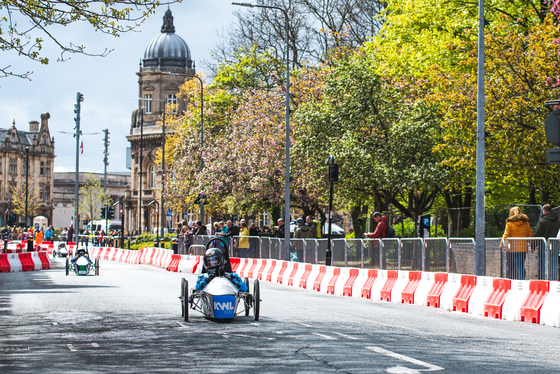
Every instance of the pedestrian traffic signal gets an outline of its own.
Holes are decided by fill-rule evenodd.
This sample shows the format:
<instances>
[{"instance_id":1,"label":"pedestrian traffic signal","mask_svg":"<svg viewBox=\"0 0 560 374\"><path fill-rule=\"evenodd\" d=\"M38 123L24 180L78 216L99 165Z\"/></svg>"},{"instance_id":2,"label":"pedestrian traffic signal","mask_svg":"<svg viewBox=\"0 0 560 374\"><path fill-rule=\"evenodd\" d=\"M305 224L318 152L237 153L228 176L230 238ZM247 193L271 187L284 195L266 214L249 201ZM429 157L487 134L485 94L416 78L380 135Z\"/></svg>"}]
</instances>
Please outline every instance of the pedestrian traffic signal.
<instances>
[{"instance_id":1,"label":"pedestrian traffic signal","mask_svg":"<svg viewBox=\"0 0 560 374\"><path fill-rule=\"evenodd\" d=\"M106 218L106 208L104 205L101 209L101 218L104 219Z\"/></svg>"},{"instance_id":2,"label":"pedestrian traffic signal","mask_svg":"<svg viewBox=\"0 0 560 374\"><path fill-rule=\"evenodd\" d=\"M110 219L114 219L115 217L115 211L114 207L109 207L108 214L108 218Z\"/></svg>"}]
</instances>

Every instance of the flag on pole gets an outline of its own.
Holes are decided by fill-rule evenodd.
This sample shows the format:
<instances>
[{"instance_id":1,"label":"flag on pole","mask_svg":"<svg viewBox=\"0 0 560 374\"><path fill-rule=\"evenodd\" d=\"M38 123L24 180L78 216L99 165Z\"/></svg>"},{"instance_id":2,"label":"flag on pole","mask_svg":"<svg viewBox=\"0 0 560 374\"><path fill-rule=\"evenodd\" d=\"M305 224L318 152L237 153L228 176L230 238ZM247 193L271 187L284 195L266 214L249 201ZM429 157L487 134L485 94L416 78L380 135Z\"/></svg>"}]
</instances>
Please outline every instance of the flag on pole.
<instances>
[{"instance_id":1,"label":"flag on pole","mask_svg":"<svg viewBox=\"0 0 560 374\"><path fill-rule=\"evenodd\" d=\"M82 140L80 147L80 154L83 154L83 142Z\"/></svg>"}]
</instances>

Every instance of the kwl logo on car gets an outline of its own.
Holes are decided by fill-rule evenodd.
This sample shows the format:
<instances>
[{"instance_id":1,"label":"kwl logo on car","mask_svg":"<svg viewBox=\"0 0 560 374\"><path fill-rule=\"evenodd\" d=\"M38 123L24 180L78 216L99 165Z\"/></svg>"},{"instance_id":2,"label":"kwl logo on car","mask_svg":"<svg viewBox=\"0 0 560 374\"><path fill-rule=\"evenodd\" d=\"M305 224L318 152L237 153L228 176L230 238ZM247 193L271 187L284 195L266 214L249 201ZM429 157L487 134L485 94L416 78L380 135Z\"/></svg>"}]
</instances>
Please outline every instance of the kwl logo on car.
<instances>
[{"instance_id":1,"label":"kwl logo on car","mask_svg":"<svg viewBox=\"0 0 560 374\"><path fill-rule=\"evenodd\" d=\"M233 310L233 304L230 302L222 302L224 303L218 302L214 302L214 309L217 310Z\"/></svg>"}]
</instances>

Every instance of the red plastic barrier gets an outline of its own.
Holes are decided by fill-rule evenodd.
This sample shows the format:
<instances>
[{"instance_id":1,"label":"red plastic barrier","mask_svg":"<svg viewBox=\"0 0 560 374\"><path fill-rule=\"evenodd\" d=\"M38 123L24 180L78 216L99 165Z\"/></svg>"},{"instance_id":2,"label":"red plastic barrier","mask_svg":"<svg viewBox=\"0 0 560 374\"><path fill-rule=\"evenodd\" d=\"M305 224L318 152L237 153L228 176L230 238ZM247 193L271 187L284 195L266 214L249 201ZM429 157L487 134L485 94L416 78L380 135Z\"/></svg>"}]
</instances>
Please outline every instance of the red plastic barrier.
<instances>
[{"instance_id":1,"label":"red plastic barrier","mask_svg":"<svg viewBox=\"0 0 560 374\"><path fill-rule=\"evenodd\" d=\"M529 293L526 300L524 302L521 307L521 321L526 321L528 322L540 324L540 311L545 299L549 292L549 281L530 281L529 286Z\"/></svg>"},{"instance_id":2,"label":"red plastic barrier","mask_svg":"<svg viewBox=\"0 0 560 374\"><path fill-rule=\"evenodd\" d=\"M361 297L364 298L371 299L371 290L376 279L378 275L378 274L377 270L368 270L367 278L365 283L361 290Z\"/></svg>"},{"instance_id":3,"label":"red plastic barrier","mask_svg":"<svg viewBox=\"0 0 560 374\"><path fill-rule=\"evenodd\" d=\"M355 282L359 274L359 269L350 269L349 272L349 277L344 286L343 287L343 296L352 296L352 289Z\"/></svg>"},{"instance_id":4,"label":"red plastic barrier","mask_svg":"<svg viewBox=\"0 0 560 374\"><path fill-rule=\"evenodd\" d=\"M50 263L47 257L47 252L45 251L41 251L37 253L41 261L43 270L48 269L50 269Z\"/></svg>"},{"instance_id":5,"label":"red plastic barrier","mask_svg":"<svg viewBox=\"0 0 560 374\"><path fill-rule=\"evenodd\" d=\"M508 294L511 288L511 280L507 279L493 279L493 291L489 296L484 306L484 315L488 317L492 317L498 319L502 319L502 308Z\"/></svg>"},{"instance_id":6,"label":"red plastic barrier","mask_svg":"<svg viewBox=\"0 0 560 374\"><path fill-rule=\"evenodd\" d=\"M181 255L172 255L171 261L167 269L169 271L173 272L177 272L179 263L181 260Z\"/></svg>"},{"instance_id":7,"label":"red plastic barrier","mask_svg":"<svg viewBox=\"0 0 560 374\"><path fill-rule=\"evenodd\" d=\"M440 307L440 297L446 284L448 280L448 273L434 273L434 283L427 295L427 305L428 307L432 306L437 308Z\"/></svg>"},{"instance_id":8,"label":"red plastic barrier","mask_svg":"<svg viewBox=\"0 0 560 374\"><path fill-rule=\"evenodd\" d=\"M248 265L248 260L246 259L240 259L240 265L237 272L239 276L243 278L245 276L247 276L243 274L247 271L246 270Z\"/></svg>"},{"instance_id":9,"label":"red plastic barrier","mask_svg":"<svg viewBox=\"0 0 560 374\"><path fill-rule=\"evenodd\" d=\"M240 264L240 259L238 258L230 258L230 261L233 273L234 271L235 273Z\"/></svg>"},{"instance_id":10,"label":"red plastic barrier","mask_svg":"<svg viewBox=\"0 0 560 374\"><path fill-rule=\"evenodd\" d=\"M461 275L461 285L456 295L453 299L453 311L460 311L468 313L468 308L469 300L476 286L477 278L476 276L468 275Z\"/></svg>"},{"instance_id":11,"label":"red plastic barrier","mask_svg":"<svg viewBox=\"0 0 560 374\"><path fill-rule=\"evenodd\" d=\"M254 271L257 265L257 259L253 259L248 261L252 262L251 263L251 265L247 274L248 278L249 278L253 279Z\"/></svg>"},{"instance_id":12,"label":"red plastic barrier","mask_svg":"<svg viewBox=\"0 0 560 374\"><path fill-rule=\"evenodd\" d=\"M119 250L116 248L112 248L113 252L111 253L113 253L111 259L113 261L117 260L116 259L116 257L119 253Z\"/></svg>"},{"instance_id":13,"label":"red plastic barrier","mask_svg":"<svg viewBox=\"0 0 560 374\"><path fill-rule=\"evenodd\" d=\"M326 266L320 266L319 271L319 273L316 278L313 284L313 290L320 292L321 283L323 279L326 274Z\"/></svg>"},{"instance_id":14,"label":"red plastic barrier","mask_svg":"<svg viewBox=\"0 0 560 374\"><path fill-rule=\"evenodd\" d=\"M340 268L334 268L333 271L333 276L329 282L327 286L327 293L334 294L335 285L340 275Z\"/></svg>"},{"instance_id":15,"label":"red plastic barrier","mask_svg":"<svg viewBox=\"0 0 560 374\"><path fill-rule=\"evenodd\" d=\"M300 280L299 287L303 288L307 288L307 281L309 277L312 270L312 265L308 264L305 265L305 270Z\"/></svg>"},{"instance_id":16,"label":"red plastic barrier","mask_svg":"<svg viewBox=\"0 0 560 374\"><path fill-rule=\"evenodd\" d=\"M0 272L10 272L10 264L8 260L7 254L0 254Z\"/></svg>"},{"instance_id":17,"label":"red plastic barrier","mask_svg":"<svg viewBox=\"0 0 560 374\"><path fill-rule=\"evenodd\" d=\"M296 274L298 270L298 263L294 263L292 271L289 276L288 279L288 286L293 286L293 279Z\"/></svg>"},{"instance_id":18,"label":"red plastic barrier","mask_svg":"<svg viewBox=\"0 0 560 374\"><path fill-rule=\"evenodd\" d=\"M107 247L103 247L105 250L104 254L104 258L102 259L106 260L110 260L110 256L111 254L112 248Z\"/></svg>"},{"instance_id":19,"label":"red plastic barrier","mask_svg":"<svg viewBox=\"0 0 560 374\"><path fill-rule=\"evenodd\" d=\"M22 271L33 271L35 266L30 252L25 252L27 253L21 253L18 255L21 263L22 265Z\"/></svg>"},{"instance_id":20,"label":"red plastic barrier","mask_svg":"<svg viewBox=\"0 0 560 374\"><path fill-rule=\"evenodd\" d=\"M283 276L287 268L288 263L284 261L282 264L282 266L279 273L278 274L277 279L277 283L282 283Z\"/></svg>"},{"instance_id":21,"label":"red plastic barrier","mask_svg":"<svg viewBox=\"0 0 560 374\"><path fill-rule=\"evenodd\" d=\"M271 265L271 266L268 271L266 275L266 279L265 280L269 282L272 282L272 274L276 266L277 262L276 260L272 260Z\"/></svg>"},{"instance_id":22,"label":"red plastic barrier","mask_svg":"<svg viewBox=\"0 0 560 374\"><path fill-rule=\"evenodd\" d=\"M401 298L401 303L410 304L414 304L414 294L421 280L422 273L418 271L409 271L409 281L403 290Z\"/></svg>"},{"instance_id":23,"label":"red plastic barrier","mask_svg":"<svg viewBox=\"0 0 560 374\"><path fill-rule=\"evenodd\" d=\"M380 300L382 301L386 301L390 302L391 300L391 292L394 286L398 279L398 271L394 270L390 270L392 271L387 271L387 280L381 290L380 295Z\"/></svg>"},{"instance_id":24,"label":"red plastic barrier","mask_svg":"<svg viewBox=\"0 0 560 374\"><path fill-rule=\"evenodd\" d=\"M265 266L266 268L267 262L269 260L262 260L261 266L260 267L257 272L257 278L258 280L262 280L263 273Z\"/></svg>"},{"instance_id":25,"label":"red plastic barrier","mask_svg":"<svg viewBox=\"0 0 560 374\"><path fill-rule=\"evenodd\" d=\"M201 262L202 256L198 256L197 259L192 268L192 273L195 274L197 270L197 269Z\"/></svg>"}]
</instances>

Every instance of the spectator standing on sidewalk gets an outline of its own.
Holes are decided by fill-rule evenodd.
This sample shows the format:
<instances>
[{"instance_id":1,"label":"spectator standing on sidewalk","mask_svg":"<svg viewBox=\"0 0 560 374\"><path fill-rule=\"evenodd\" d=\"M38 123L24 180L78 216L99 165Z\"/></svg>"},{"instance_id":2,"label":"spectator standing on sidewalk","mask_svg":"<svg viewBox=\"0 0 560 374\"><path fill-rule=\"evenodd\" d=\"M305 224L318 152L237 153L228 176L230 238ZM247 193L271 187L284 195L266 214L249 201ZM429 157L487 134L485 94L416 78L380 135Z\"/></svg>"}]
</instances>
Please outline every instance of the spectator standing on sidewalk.
<instances>
[{"instance_id":1,"label":"spectator standing on sidewalk","mask_svg":"<svg viewBox=\"0 0 560 374\"><path fill-rule=\"evenodd\" d=\"M313 217L309 215L309 216L306 217L306 224L309 228L311 232L311 238L317 238L317 232L318 228L317 224L313 221Z\"/></svg>"},{"instance_id":2,"label":"spectator standing on sidewalk","mask_svg":"<svg viewBox=\"0 0 560 374\"><path fill-rule=\"evenodd\" d=\"M373 238L382 239L386 237L388 228L388 220L386 216L384 216L379 212L375 212L374 211L373 216L374 219L377 224L375 231L372 233L366 233L363 235L369 238Z\"/></svg>"},{"instance_id":3,"label":"spectator standing on sidewalk","mask_svg":"<svg viewBox=\"0 0 560 374\"><path fill-rule=\"evenodd\" d=\"M196 235L207 235L207 229L206 225L203 225L202 221L198 220L200 221L196 221L196 225L198 226L196 230Z\"/></svg>"},{"instance_id":4,"label":"spectator standing on sidewalk","mask_svg":"<svg viewBox=\"0 0 560 374\"><path fill-rule=\"evenodd\" d=\"M316 232L314 236L310 228L310 227L305 224L302 218L298 218L296 221L296 225L297 227L294 234L294 238L313 238L316 236Z\"/></svg>"},{"instance_id":5,"label":"spectator standing on sidewalk","mask_svg":"<svg viewBox=\"0 0 560 374\"><path fill-rule=\"evenodd\" d=\"M557 213L553 212L551 204L545 204L542 208L542 215L538 222L537 228L535 233L535 237L544 237L547 241L551 237L556 238L560 229L560 222ZM557 280L558 256L558 244L555 246L551 245L549 258L550 262L549 268L551 273L549 276L551 280ZM538 247L538 262L539 266L538 277L540 279L545 279L545 249L541 246Z\"/></svg>"},{"instance_id":6,"label":"spectator standing on sidewalk","mask_svg":"<svg viewBox=\"0 0 560 374\"><path fill-rule=\"evenodd\" d=\"M525 270L524 266L529 244L527 241L515 240L517 241L506 242L506 276L510 279L525 279ZM522 213L519 207L512 207L510 210L509 216L506 221L506 227L503 236L504 242L509 238L523 238L534 237L526 215ZM500 248L502 245L500 242Z\"/></svg>"},{"instance_id":7,"label":"spectator standing on sidewalk","mask_svg":"<svg viewBox=\"0 0 560 374\"><path fill-rule=\"evenodd\" d=\"M70 226L68 230L67 239L67 243L70 242L74 242L74 227L72 226ZM29 238L29 233L28 236Z\"/></svg>"},{"instance_id":8,"label":"spectator standing on sidewalk","mask_svg":"<svg viewBox=\"0 0 560 374\"><path fill-rule=\"evenodd\" d=\"M276 226L274 227L275 233L275 237L283 239L285 236L285 224L283 219L281 218L277 220L278 226Z\"/></svg>"},{"instance_id":9,"label":"spectator standing on sidewalk","mask_svg":"<svg viewBox=\"0 0 560 374\"><path fill-rule=\"evenodd\" d=\"M242 257L251 257L253 256L249 256L248 249L249 251L250 245L249 240L250 230L246 222L241 222L241 224L239 236L239 246L238 244L239 252L239 256Z\"/></svg>"}]
</instances>

